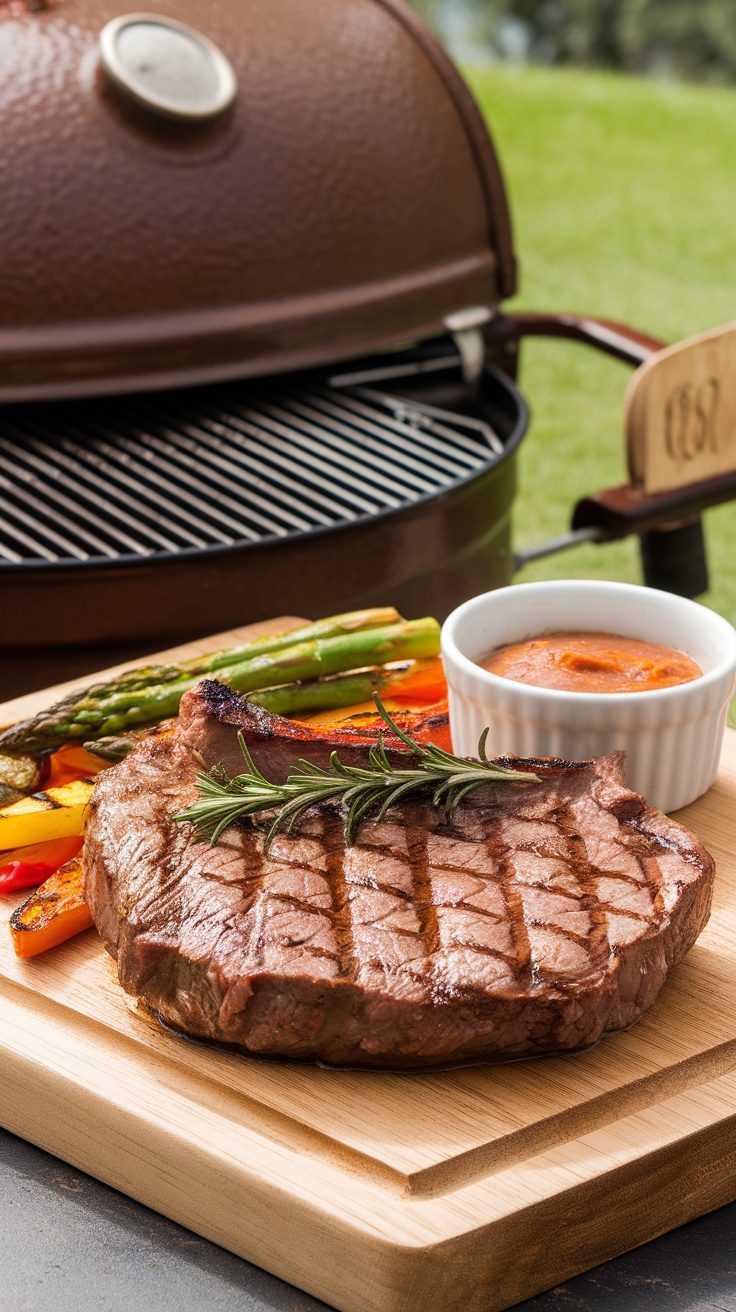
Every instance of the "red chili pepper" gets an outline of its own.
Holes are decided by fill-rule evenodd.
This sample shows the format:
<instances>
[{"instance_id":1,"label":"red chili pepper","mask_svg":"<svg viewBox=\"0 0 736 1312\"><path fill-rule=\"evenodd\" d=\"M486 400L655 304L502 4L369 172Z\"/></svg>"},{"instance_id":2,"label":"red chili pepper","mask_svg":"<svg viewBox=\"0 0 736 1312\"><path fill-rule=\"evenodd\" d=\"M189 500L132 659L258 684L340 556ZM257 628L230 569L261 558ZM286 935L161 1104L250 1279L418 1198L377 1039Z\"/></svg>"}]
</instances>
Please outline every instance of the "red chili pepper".
<instances>
[{"instance_id":1,"label":"red chili pepper","mask_svg":"<svg viewBox=\"0 0 736 1312\"><path fill-rule=\"evenodd\" d=\"M36 887L45 881L53 872L53 868L48 862L39 862L33 863L16 861L0 868L0 892L4 893Z\"/></svg>"},{"instance_id":2,"label":"red chili pepper","mask_svg":"<svg viewBox=\"0 0 736 1312\"><path fill-rule=\"evenodd\" d=\"M84 839L80 836L73 836L30 845L26 848L18 848L11 852L0 853L0 860L5 859L0 869L0 894L36 887L44 882L64 864L79 853Z\"/></svg>"}]
</instances>

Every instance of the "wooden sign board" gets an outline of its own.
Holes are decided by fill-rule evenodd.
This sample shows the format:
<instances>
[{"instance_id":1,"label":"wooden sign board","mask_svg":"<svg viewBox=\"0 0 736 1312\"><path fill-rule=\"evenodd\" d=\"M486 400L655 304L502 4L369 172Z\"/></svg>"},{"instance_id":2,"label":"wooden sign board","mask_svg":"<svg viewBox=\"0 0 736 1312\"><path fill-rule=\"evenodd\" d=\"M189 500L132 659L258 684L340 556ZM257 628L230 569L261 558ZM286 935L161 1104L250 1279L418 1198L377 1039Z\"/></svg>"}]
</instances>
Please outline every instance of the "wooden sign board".
<instances>
[{"instance_id":1,"label":"wooden sign board","mask_svg":"<svg viewBox=\"0 0 736 1312\"><path fill-rule=\"evenodd\" d=\"M634 373L627 391L625 405L625 427L629 472L632 481L643 485L646 493L660 493L736 470L736 322L682 341L657 353Z\"/></svg>"}]
</instances>

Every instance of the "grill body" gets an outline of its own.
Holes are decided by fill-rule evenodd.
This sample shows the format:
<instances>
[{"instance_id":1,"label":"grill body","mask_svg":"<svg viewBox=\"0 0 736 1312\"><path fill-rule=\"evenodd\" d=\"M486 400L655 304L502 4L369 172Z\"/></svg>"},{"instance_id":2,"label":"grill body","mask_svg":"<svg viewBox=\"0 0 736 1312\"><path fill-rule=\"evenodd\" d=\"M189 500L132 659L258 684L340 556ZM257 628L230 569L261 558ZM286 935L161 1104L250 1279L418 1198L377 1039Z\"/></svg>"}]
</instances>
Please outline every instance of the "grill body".
<instances>
[{"instance_id":1,"label":"grill body","mask_svg":"<svg viewBox=\"0 0 736 1312\"><path fill-rule=\"evenodd\" d=\"M432 613L441 618L463 597L508 582L511 575L510 514L516 483L516 453L527 424L526 405L507 378L487 367L476 389L464 384L454 347L445 340L410 351L357 361L341 374L319 371L273 380L104 401L4 408L0 416L0 601L5 663L31 662L36 678L96 667L104 660L279 613L320 614L388 601L409 614Z\"/></svg>"}]
</instances>

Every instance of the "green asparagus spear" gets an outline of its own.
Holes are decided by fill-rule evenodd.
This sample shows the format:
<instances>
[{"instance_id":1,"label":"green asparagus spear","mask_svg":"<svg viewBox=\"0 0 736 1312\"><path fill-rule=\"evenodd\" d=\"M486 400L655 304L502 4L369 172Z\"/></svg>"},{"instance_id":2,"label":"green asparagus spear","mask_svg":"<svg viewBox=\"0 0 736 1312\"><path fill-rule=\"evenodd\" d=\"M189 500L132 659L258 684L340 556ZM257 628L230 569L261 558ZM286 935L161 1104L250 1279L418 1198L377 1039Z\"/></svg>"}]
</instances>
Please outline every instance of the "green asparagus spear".
<instances>
[{"instance_id":1,"label":"green asparagus spear","mask_svg":"<svg viewBox=\"0 0 736 1312\"><path fill-rule=\"evenodd\" d=\"M437 655L439 648L439 627L434 619L426 619L352 631L351 617L343 616L320 624L340 624L341 631L333 636L324 636L283 646L278 650L264 653L262 647L248 659L217 668L217 678L238 691L245 692L325 676L370 665ZM186 676L146 686L131 680L96 686L75 697L71 695L48 711L0 734L0 748L7 751L35 753L60 747L64 742L119 734L131 728L154 723L177 714L181 696L209 670L186 671Z\"/></svg>"},{"instance_id":2,"label":"green asparagus spear","mask_svg":"<svg viewBox=\"0 0 736 1312\"><path fill-rule=\"evenodd\" d=\"M360 671L334 675L328 678L284 685L251 693L247 699L277 715L294 716L319 711L329 711L370 701L375 691L388 698L398 694L406 677L414 675L418 664L414 660L387 667L375 667ZM86 749L108 761L115 762L121 760L134 749L148 731L144 729L137 729L121 735L105 737L83 743Z\"/></svg>"},{"instance_id":3,"label":"green asparagus spear","mask_svg":"<svg viewBox=\"0 0 736 1312\"><path fill-rule=\"evenodd\" d=\"M167 722L160 722L155 726L149 725L132 729L121 735L102 737L82 743L83 747L92 754L112 763L122 760L155 730L163 728ZM172 719L168 724L169 729L173 729L176 720Z\"/></svg>"},{"instance_id":4,"label":"green asparagus spear","mask_svg":"<svg viewBox=\"0 0 736 1312\"><path fill-rule=\"evenodd\" d=\"M436 620L428 618L386 627L296 644L279 652L263 655L217 671L218 680L237 691L244 693L298 681L314 679L373 664L434 656L439 652L439 627ZM116 734L136 725L155 722L177 714L181 695L201 680L198 676L143 692L135 705L131 705L129 695L106 699L94 710L79 712L67 731L74 737Z\"/></svg>"},{"instance_id":5,"label":"green asparagus spear","mask_svg":"<svg viewBox=\"0 0 736 1312\"><path fill-rule=\"evenodd\" d=\"M94 696L80 702L76 722L96 725L100 715L118 717L138 708L142 701L161 696L165 705L174 704L175 690L183 684L192 686L207 674L216 672L220 681L229 682L226 672L245 663L261 661L263 670L271 670L272 661L278 660L281 653L290 653L298 647L311 648L315 642L330 640L342 644L342 640L404 623L392 607L339 615L295 630L254 640L237 648L228 649L175 666L163 667L167 677L170 670L177 671L177 678L153 678L145 683L133 683L97 691ZM177 710L169 710L162 715L175 715ZM383 625L374 621L388 617ZM258 681L253 687L269 686Z\"/></svg>"},{"instance_id":6,"label":"green asparagus spear","mask_svg":"<svg viewBox=\"0 0 736 1312\"><path fill-rule=\"evenodd\" d=\"M391 677L396 675L396 669L385 673L379 668L356 673L340 674L325 680L314 680L301 683L294 683L251 693L248 699L276 715L291 716L335 709L368 701L374 691L390 697Z\"/></svg>"},{"instance_id":7,"label":"green asparagus spear","mask_svg":"<svg viewBox=\"0 0 736 1312\"><path fill-rule=\"evenodd\" d=\"M223 650L179 664L143 666L123 673L106 683L93 684L83 689L73 691L45 711L0 733L0 749L15 757L24 752L34 756L57 748L70 738L79 738L79 733L66 733L66 726L73 721L77 712L93 711L101 702L113 697L130 695L130 705L137 705L144 690L158 688L196 676L200 677L223 666L234 664L253 656L293 646L295 642L350 633L363 628L380 627L399 622L401 618L394 608L375 608L336 615L313 623L302 628L257 638L236 648Z\"/></svg>"},{"instance_id":8,"label":"green asparagus spear","mask_svg":"<svg viewBox=\"0 0 736 1312\"><path fill-rule=\"evenodd\" d=\"M324 638L336 637L371 628L383 628L403 622L402 618L393 607L386 607L350 612L330 617L284 633L256 638L236 648L222 650L210 655L183 662L180 668L184 673L201 676L225 667L232 666L257 655L262 655L286 649L298 643Z\"/></svg>"},{"instance_id":9,"label":"green asparagus spear","mask_svg":"<svg viewBox=\"0 0 736 1312\"><path fill-rule=\"evenodd\" d=\"M251 693L248 699L275 714L285 716L296 716L317 711L327 711L371 701L375 691L383 697L390 697L400 692L403 680L415 670L414 661L386 669L382 667L336 675L329 678L285 685Z\"/></svg>"},{"instance_id":10,"label":"green asparagus spear","mask_svg":"<svg viewBox=\"0 0 736 1312\"><path fill-rule=\"evenodd\" d=\"M115 763L125 758L140 742L141 738L130 734L119 736L110 736L94 740L86 741L82 744L86 750L106 761Z\"/></svg>"},{"instance_id":11,"label":"green asparagus spear","mask_svg":"<svg viewBox=\"0 0 736 1312\"><path fill-rule=\"evenodd\" d=\"M94 706L104 697L130 694L130 705L134 705L141 690L195 676L202 677L207 674L239 663L244 660L286 649L299 642L334 637L365 629L383 627L402 622L402 618L393 607L368 609L340 614L298 628L259 637L237 647L223 649L176 664L165 666L151 665L128 672L118 677L109 685L98 685L85 691L91 695Z\"/></svg>"}]
</instances>

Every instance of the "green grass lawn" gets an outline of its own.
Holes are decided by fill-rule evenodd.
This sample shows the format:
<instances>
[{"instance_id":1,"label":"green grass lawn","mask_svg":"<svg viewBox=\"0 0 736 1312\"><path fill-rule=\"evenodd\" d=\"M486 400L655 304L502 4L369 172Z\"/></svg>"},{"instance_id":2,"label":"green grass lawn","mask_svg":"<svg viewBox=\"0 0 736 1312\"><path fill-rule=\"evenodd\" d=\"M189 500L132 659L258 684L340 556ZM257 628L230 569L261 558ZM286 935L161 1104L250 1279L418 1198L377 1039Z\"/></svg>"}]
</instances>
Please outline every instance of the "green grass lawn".
<instances>
[{"instance_id":1,"label":"green grass lawn","mask_svg":"<svg viewBox=\"0 0 736 1312\"><path fill-rule=\"evenodd\" d=\"M542 310L570 310L619 319L670 342L736 318L736 90L658 82L614 75L493 65L465 71L491 126L511 199L521 291L511 306ZM530 341L523 348L521 386L533 410L532 424L520 458L521 489L515 508L516 546L525 547L567 530L572 507L582 494L626 480L622 430L623 396L630 369L573 343ZM641 581L636 539L608 546L584 546L524 568L517 581L557 577L602 577L627 581ZM736 623L736 502L707 512L705 522L712 587L702 600Z\"/></svg>"}]
</instances>

